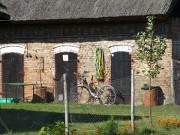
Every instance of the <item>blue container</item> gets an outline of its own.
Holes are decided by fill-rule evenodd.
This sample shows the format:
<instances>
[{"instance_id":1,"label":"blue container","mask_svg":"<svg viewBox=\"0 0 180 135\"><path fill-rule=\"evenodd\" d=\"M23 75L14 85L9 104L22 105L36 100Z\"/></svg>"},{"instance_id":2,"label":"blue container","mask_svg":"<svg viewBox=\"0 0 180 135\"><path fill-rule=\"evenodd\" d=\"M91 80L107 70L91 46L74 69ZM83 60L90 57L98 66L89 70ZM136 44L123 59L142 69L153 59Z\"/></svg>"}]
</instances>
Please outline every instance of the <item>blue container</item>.
<instances>
[{"instance_id":1,"label":"blue container","mask_svg":"<svg viewBox=\"0 0 180 135\"><path fill-rule=\"evenodd\" d=\"M0 98L0 104L13 103L15 102L15 99L13 98L6 98L8 99L4 98Z\"/></svg>"}]
</instances>

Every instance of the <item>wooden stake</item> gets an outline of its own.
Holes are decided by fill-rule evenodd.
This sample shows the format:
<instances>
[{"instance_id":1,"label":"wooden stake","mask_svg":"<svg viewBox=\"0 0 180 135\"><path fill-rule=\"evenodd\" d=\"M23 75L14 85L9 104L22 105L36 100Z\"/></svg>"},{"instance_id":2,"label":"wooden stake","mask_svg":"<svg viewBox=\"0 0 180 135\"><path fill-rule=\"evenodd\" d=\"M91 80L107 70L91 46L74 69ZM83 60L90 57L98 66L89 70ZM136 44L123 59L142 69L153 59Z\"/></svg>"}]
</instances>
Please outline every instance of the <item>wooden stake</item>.
<instances>
[{"instance_id":1,"label":"wooden stake","mask_svg":"<svg viewBox=\"0 0 180 135\"><path fill-rule=\"evenodd\" d=\"M65 72L63 75L64 89L64 102L65 116L65 135L68 135L69 134L69 130L68 117L68 104L67 91L67 76Z\"/></svg>"},{"instance_id":2,"label":"wooden stake","mask_svg":"<svg viewBox=\"0 0 180 135\"><path fill-rule=\"evenodd\" d=\"M135 98L134 85L134 71L135 70L131 69L131 126L133 133L135 129L135 121L134 117L135 109Z\"/></svg>"}]
</instances>

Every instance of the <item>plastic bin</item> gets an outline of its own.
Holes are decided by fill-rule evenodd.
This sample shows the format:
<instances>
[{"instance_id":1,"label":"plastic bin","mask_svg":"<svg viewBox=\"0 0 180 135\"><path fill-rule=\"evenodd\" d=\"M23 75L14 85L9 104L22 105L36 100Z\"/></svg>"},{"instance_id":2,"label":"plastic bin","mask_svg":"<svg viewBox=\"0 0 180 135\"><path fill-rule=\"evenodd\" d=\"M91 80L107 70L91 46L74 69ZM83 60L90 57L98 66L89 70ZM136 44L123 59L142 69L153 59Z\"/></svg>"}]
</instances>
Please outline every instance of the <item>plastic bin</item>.
<instances>
[{"instance_id":1,"label":"plastic bin","mask_svg":"<svg viewBox=\"0 0 180 135\"><path fill-rule=\"evenodd\" d=\"M18 99L10 98L6 98L8 99L4 98L0 98L0 104L13 103L20 101Z\"/></svg>"}]
</instances>

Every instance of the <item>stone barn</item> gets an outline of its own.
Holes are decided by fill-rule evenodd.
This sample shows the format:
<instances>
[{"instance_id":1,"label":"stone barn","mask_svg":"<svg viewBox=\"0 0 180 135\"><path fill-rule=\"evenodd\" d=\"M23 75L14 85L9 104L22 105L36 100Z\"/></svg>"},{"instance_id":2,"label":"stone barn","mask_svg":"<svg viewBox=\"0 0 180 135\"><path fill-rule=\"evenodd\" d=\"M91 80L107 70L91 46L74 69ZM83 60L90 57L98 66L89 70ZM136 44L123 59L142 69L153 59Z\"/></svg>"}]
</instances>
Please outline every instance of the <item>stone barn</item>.
<instances>
[{"instance_id":1,"label":"stone barn","mask_svg":"<svg viewBox=\"0 0 180 135\"><path fill-rule=\"evenodd\" d=\"M104 80L104 84L112 84L117 92L117 98L119 103L130 103L131 89L131 68L133 67L135 71L134 80L137 104L142 104L143 98L143 92L141 89L143 84L147 83L147 78L141 73L142 65L135 59L133 66L131 59L135 54L136 45L135 42L135 36L137 32L144 31L146 23L146 16L151 15L156 16L155 30L157 34L165 37L168 45L165 56L162 61L163 69L156 79L153 80L153 85L161 87L164 97L163 104L173 103L180 104L180 13L180 2L176 0L90 0L4 0L0 0L1 5L0 38L0 97L17 97L26 100L31 100L34 94L44 99L43 91L48 92L48 97L54 100L63 100L62 75L65 71L69 73L68 87L72 86L77 84L78 80L77 74L82 74L85 70L89 81L96 72L95 66L96 56L96 48L100 47L104 50L105 67L107 74ZM77 90L69 91L69 97L70 101L75 101ZM124 102L119 98L124 97Z\"/></svg>"}]
</instances>

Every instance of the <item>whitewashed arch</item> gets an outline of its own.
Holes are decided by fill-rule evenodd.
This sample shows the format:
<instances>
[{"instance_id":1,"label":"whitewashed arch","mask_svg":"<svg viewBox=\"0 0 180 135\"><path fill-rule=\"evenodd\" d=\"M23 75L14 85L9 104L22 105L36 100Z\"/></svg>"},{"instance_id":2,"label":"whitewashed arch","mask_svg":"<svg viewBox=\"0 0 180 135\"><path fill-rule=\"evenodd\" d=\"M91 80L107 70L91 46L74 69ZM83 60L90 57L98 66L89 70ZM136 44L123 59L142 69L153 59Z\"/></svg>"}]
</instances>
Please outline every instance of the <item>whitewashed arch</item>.
<instances>
[{"instance_id":1,"label":"whitewashed arch","mask_svg":"<svg viewBox=\"0 0 180 135\"><path fill-rule=\"evenodd\" d=\"M64 52L69 52L76 53L76 55L79 51L80 46L76 44L73 44L65 43L63 44L57 44L54 48L54 54L56 54Z\"/></svg>"},{"instance_id":2,"label":"whitewashed arch","mask_svg":"<svg viewBox=\"0 0 180 135\"><path fill-rule=\"evenodd\" d=\"M11 53L24 54L25 52L25 45L15 44L2 44L4 45L0 45L0 55L7 54L7 53Z\"/></svg>"},{"instance_id":3,"label":"whitewashed arch","mask_svg":"<svg viewBox=\"0 0 180 135\"><path fill-rule=\"evenodd\" d=\"M132 47L128 45L114 45L109 47L111 55L112 54L116 52L127 52L131 53L132 51Z\"/></svg>"}]
</instances>

